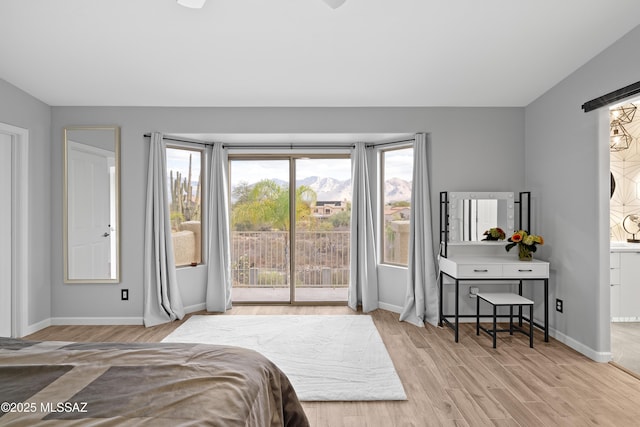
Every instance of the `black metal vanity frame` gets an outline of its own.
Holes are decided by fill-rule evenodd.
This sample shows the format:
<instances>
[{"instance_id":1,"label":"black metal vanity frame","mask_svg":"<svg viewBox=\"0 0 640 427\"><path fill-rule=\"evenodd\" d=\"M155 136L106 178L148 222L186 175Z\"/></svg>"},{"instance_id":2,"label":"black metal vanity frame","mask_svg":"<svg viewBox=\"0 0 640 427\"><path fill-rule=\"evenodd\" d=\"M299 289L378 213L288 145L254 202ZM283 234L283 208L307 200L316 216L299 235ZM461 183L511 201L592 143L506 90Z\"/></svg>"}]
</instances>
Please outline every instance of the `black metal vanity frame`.
<instances>
[{"instance_id":1,"label":"black metal vanity frame","mask_svg":"<svg viewBox=\"0 0 640 427\"><path fill-rule=\"evenodd\" d=\"M459 318L476 318L476 314L459 314L459 289L460 281L469 282L490 282L503 281L518 282L518 294L522 296L523 281L541 281L544 286L544 323L542 324L533 320L533 314L528 317L524 316L521 306L518 310L518 326L522 327L524 320L544 331L544 341L549 342L548 323L549 314L548 293L549 281L548 277L529 277L525 279L516 277L466 278L456 278L440 270L439 275L439 326L446 325L454 331L456 343L459 339ZM448 192L440 192L440 233L441 243L440 254L444 259L448 257L449 223L449 203ZM529 231L531 214L531 206L530 201L531 191L519 192L519 200L514 201L518 206L519 217L518 222L519 228ZM443 314L444 275L454 280L455 289L455 309L453 314ZM508 318L508 315L497 315L498 318ZM526 215L526 228L523 227L525 215Z\"/></svg>"},{"instance_id":2,"label":"black metal vanity frame","mask_svg":"<svg viewBox=\"0 0 640 427\"><path fill-rule=\"evenodd\" d=\"M459 287L460 281L492 282L501 281L518 281L518 294L522 296L523 283L524 279L512 278L505 277L501 278L488 278L484 279L474 278L467 278L459 279L441 271L439 277L440 284L439 289L439 309L440 317L439 326L445 325L451 328L454 332L456 343L459 339L459 318L476 318L476 314L459 314ZM548 303L548 278L528 278L525 280L536 281L542 281L544 286L544 323L541 324L524 315L520 306L518 310L518 326L522 327L524 321L530 322L536 327L544 332L544 341L549 342L548 325L549 310ZM454 314L443 314L443 287L445 275L454 280L455 288L455 305ZM509 318L509 315L498 315L497 318ZM453 318L453 322L448 319ZM486 315L485 317L490 317L490 315Z\"/></svg>"}]
</instances>

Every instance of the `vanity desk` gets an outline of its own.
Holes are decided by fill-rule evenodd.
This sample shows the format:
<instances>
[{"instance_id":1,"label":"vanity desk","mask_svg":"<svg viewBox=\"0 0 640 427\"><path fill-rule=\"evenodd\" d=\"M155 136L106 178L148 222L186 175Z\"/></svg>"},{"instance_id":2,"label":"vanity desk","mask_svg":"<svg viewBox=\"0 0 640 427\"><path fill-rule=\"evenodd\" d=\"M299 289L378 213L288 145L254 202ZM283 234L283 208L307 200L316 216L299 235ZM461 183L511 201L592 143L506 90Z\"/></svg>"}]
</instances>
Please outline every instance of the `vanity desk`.
<instances>
[{"instance_id":1,"label":"vanity desk","mask_svg":"<svg viewBox=\"0 0 640 427\"><path fill-rule=\"evenodd\" d=\"M517 254L517 248L511 253L505 251L507 240L497 241L485 241L484 231L494 227L501 227L508 235L515 229L515 205L518 205L518 229L529 229L530 219L530 192L521 192L517 201L513 193L495 192L441 192L440 197L440 220L441 246L439 261L439 326L446 325L454 331L455 343L459 338L459 323L461 318L476 318L476 314L464 314L460 312L461 285L488 286L517 285L518 294L522 296L523 282L544 286L544 320L542 324L523 316L522 309L517 312L520 327L523 320L531 321L534 326L544 331L544 341L548 342L548 312L549 263L541 260L519 261ZM445 291L449 286L454 286L453 305L453 313L445 312ZM451 300L447 308L451 311Z\"/></svg>"},{"instance_id":2,"label":"vanity desk","mask_svg":"<svg viewBox=\"0 0 640 427\"><path fill-rule=\"evenodd\" d=\"M536 260L526 261L520 261L512 256L468 256L451 256L447 258L442 257L439 262L440 272L439 304L440 320L439 325L445 324L453 329L455 336L455 342L458 342L458 333L459 321L461 317L476 317L475 314L463 315L459 314L460 281L471 281L480 283L497 283L502 282L506 284L518 282L518 294L522 296L523 280L532 281L536 283L542 283L544 287L544 321L542 325L533 320L533 325L544 331L544 340L548 343L548 292L549 262ZM443 313L443 298L445 282L444 276L451 278L455 287L454 314L447 314ZM519 322L522 323L523 315L519 310Z\"/></svg>"}]
</instances>

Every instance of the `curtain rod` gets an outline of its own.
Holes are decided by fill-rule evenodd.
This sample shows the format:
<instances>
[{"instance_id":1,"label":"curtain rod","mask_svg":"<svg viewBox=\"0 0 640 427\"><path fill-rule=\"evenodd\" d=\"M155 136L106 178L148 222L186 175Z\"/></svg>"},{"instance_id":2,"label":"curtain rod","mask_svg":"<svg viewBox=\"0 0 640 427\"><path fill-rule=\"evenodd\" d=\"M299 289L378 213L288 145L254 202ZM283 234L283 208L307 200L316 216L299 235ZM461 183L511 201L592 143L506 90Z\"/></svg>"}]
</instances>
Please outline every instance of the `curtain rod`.
<instances>
[{"instance_id":1,"label":"curtain rod","mask_svg":"<svg viewBox=\"0 0 640 427\"><path fill-rule=\"evenodd\" d=\"M366 144L365 146L366 148L379 147L390 145L394 145L398 144L411 142L415 142L415 139L407 139L405 140L391 141L380 143L376 143Z\"/></svg>"},{"instance_id":2,"label":"curtain rod","mask_svg":"<svg viewBox=\"0 0 640 427\"><path fill-rule=\"evenodd\" d=\"M336 145L303 145L291 143L289 144L263 144L259 145L239 144L228 144L223 143L223 148L242 149L299 149L303 148L326 149L338 149L353 148L354 144ZM163 136L164 140L187 143L193 143L208 146L214 145L214 142L208 142L183 138L179 138L172 136ZM152 134L146 133L143 137L150 138Z\"/></svg>"},{"instance_id":3,"label":"curtain rod","mask_svg":"<svg viewBox=\"0 0 640 427\"><path fill-rule=\"evenodd\" d=\"M292 143L288 144L270 144L258 145L236 144L223 144L223 148L244 149L302 149L306 148L323 149L355 148L355 144L347 144L343 145L339 144L329 145L320 145L296 144ZM209 142L194 140L186 138L179 138L172 136L163 136L163 139L170 141L199 144L207 146L212 146L214 142ZM391 141L380 143L375 143L365 144L366 148L380 147L390 145L394 145L403 143L414 142L414 139L407 139L405 140ZM146 138L150 138L152 134L148 133L143 135Z\"/></svg>"},{"instance_id":4,"label":"curtain rod","mask_svg":"<svg viewBox=\"0 0 640 427\"><path fill-rule=\"evenodd\" d=\"M223 148L240 149L305 149L309 148L316 149L342 149L353 148L354 144L348 144L343 145L339 144L328 145L324 144L323 145L303 144L298 144L294 143L288 144L261 144L257 145L237 144L223 144Z\"/></svg>"},{"instance_id":5,"label":"curtain rod","mask_svg":"<svg viewBox=\"0 0 640 427\"><path fill-rule=\"evenodd\" d=\"M640 81L632 84L599 97L586 102L581 106L585 113L586 113L607 105L612 104L623 99L636 94L640 93Z\"/></svg>"},{"instance_id":6,"label":"curtain rod","mask_svg":"<svg viewBox=\"0 0 640 427\"><path fill-rule=\"evenodd\" d=\"M212 146L214 142L208 142L185 138L179 138L172 136L164 136L163 134L163 139L165 140L177 142L189 143L193 143L208 146ZM151 138L151 133L147 133L143 135L146 138Z\"/></svg>"},{"instance_id":7,"label":"curtain rod","mask_svg":"<svg viewBox=\"0 0 640 427\"><path fill-rule=\"evenodd\" d=\"M223 147L227 148L242 149L244 148L249 149L273 148L276 149L299 149L303 148L326 149L355 148L355 144L344 144L322 145L300 144L293 143L291 144L252 145L240 144L223 144ZM365 148L379 147L388 145L392 145L410 142L414 142L414 139L407 139L405 140L391 141L380 143L375 143L365 144Z\"/></svg>"}]
</instances>

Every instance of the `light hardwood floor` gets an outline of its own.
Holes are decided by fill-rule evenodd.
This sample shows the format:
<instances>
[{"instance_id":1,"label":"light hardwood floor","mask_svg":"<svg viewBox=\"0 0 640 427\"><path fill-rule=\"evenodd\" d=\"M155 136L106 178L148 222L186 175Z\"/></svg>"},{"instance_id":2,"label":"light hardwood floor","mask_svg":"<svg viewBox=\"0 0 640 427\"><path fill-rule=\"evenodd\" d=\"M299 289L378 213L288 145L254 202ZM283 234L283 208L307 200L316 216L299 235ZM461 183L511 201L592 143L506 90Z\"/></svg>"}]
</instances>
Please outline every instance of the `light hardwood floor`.
<instances>
[{"instance_id":1,"label":"light hardwood floor","mask_svg":"<svg viewBox=\"0 0 640 427\"><path fill-rule=\"evenodd\" d=\"M377 310L371 314L404 385L408 400L399 402L302 402L312 426L509 426L640 426L640 381L608 364L594 362L553 339L544 344L540 333L536 337L533 350L529 348L527 336L501 334L497 349L491 349L491 339L485 334L476 337L474 324L463 324L459 344L454 343L452 330L433 327L419 328L398 320L398 315L384 310ZM150 328L139 326L51 326L27 337L34 340L159 342L183 322L174 322ZM249 314L356 314L345 307L237 306L225 315Z\"/></svg>"},{"instance_id":2,"label":"light hardwood floor","mask_svg":"<svg viewBox=\"0 0 640 427\"><path fill-rule=\"evenodd\" d=\"M615 322L611 324L611 337L613 361L622 367L634 373L635 375L640 376L640 322Z\"/></svg>"}]
</instances>

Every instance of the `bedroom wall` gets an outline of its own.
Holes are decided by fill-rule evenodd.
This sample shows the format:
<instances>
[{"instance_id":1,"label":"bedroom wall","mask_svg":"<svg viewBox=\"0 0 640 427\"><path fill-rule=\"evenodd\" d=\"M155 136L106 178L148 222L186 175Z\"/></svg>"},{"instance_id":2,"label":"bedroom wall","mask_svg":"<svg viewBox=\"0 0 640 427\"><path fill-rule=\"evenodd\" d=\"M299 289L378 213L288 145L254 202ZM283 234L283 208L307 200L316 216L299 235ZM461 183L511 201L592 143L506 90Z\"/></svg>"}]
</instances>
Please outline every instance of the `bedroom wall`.
<instances>
[{"instance_id":1,"label":"bedroom wall","mask_svg":"<svg viewBox=\"0 0 640 427\"><path fill-rule=\"evenodd\" d=\"M581 105L585 102L638 81L640 74L640 58L635 53L640 42L640 26L636 28L561 82L527 107L525 116L526 126L526 183L538 198L535 215L536 231L545 236L545 245L541 247L540 256L551 261L551 299L560 298L564 300L564 314L551 310L551 326L555 329L557 338L597 360L606 361L610 356L609 307L609 182L608 111L582 112Z\"/></svg>"},{"instance_id":2,"label":"bedroom wall","mask_svg":"<svg viewBox=\"0 0 640 427\"><path fill-rule=\"evenodd\" d=\"M429 132L432 157L431 165L434 237L438 230L438 192L443 191L520 191L524 189L524 108L178 108L52 107L52 136L54 149L51 153L52 180L52 222L60 225L62 218L62 128L71 125L119 125L122 131L122 283L117 285L71 285L62 283L62 232L59 227L52 230L51 274L52 278L52 317L61 323L99 323L111 318L123 323L140 321L143 301L142 293L144 208L148 141L142 135L151 131L170 133L326 133ZM380 267L380 302L387 308L402 308L405 295L406 268ZM204 267L179 270L179 280L185 306L196 307L204 302ZM120 301L120 288L130 289L130 301Z\"/></svg>"},{"instance_id":3,"label":"bedroom wall","mask_svg":"<svg viewBox=\"0 0 640 427\"><path fill-rule=\"evenodd\" d=\"M28 325L34 325L51 317L50 285L51 259L51 235L50 230L54 224L51 221L51 201L50 194L51 158L50 129L52 108L0 78L0 122L29 130L29 140L28 165L29 169L28 202L30 212L28 220L29 245L29 255L30 263L27 294L29 311L28 316Z\"/></svg>"}]
</instances>

